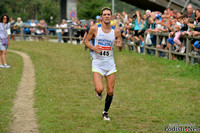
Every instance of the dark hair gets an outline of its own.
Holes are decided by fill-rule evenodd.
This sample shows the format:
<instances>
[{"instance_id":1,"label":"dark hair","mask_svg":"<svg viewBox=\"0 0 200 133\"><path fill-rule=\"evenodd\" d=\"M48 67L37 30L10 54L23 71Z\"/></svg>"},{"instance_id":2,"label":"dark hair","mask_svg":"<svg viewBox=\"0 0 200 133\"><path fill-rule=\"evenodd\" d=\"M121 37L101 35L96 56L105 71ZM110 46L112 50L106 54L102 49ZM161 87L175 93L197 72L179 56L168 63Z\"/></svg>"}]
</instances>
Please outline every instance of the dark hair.
<instances>
[{"instance_id":1,"label":"dark hair","mask_svg":"<svg viewBox=\"0 0 200 133\"><path fill-rule=\"evenodd\" d=\"M0 18L0 22L3 22L3 17L6 16L7 18L7 22L6 23L10 22L9 21L9 16L7 14L3 14Z\"/></svg>"},{"instance_id":2,"label":"dark hair","mask_svg":"<svg viewBox=\"0 0 200 133\"><path fill-rule=\"evenodd\" d=\"M93 21L91 22L95 23L96 22L92 19L90 19L89 22Z\"/></svg>"},{"instance_id":3,"label":"dark hair","mask_svg":"<svg viewBox=\"0 0 200 133\"><path fill-rule=\"evenodd\" d=\"M132 18L136 18L138 16L135 14L133 14Z\"/></svg>"},{"instance_id":4,"label":"dark hair","mask_svg":"<svg viewBox=\"0 0 200 133\"><path fill-rule=\"evenodd\" d=\"M176 19L183 19L185 17L182 16L180 16Z\"/></svg>"},{"instance_id":5,"label":"dark hair","mask_svg":"<svg viewBox=\"0 0 200 133\"><path fill-rule=\"evenodd\" d=\"M159 17L155 17L154 20L154 21L159 20Z\"/></svg>"},{"instance_id":6,"label":"dark hair","mask_svg":"<svg viewBox=\"0 0 200 133\"><path fill-rule=\"evenodd\" d=\"M112 10L108 7L103 7L101 10L101 16L104 10L106 10L110 10L110 11L112 15Z\"/></svg>"},{"instance_id":7,"label":"dark hair","mask_svg":"<svg viewBox=\"0 0 200 133\"><path fill-rule=\"evenodd\" d=\"M183 18L188 18L188 16L189 15L185 14L184 13Z\"/></svg>"},{"instance_id":8,"label":"dark hair","mask_svg":"<svg viewBox=\"0 0 200 133\"><path fill-rule=\"evenodd\" d=\"M200 12L200 8L196 9L196 10Z\"/></svg>"},{"instance_id":9,"label":"dark hair","mask_svg":"<svg viewBox=\"0 0 200 133\"><path fill-rule=\"evenodd\" d=\"M194 19L193 18L189 18L188 21L190 23L194 23Z\"/></svg>"}]
</instances>

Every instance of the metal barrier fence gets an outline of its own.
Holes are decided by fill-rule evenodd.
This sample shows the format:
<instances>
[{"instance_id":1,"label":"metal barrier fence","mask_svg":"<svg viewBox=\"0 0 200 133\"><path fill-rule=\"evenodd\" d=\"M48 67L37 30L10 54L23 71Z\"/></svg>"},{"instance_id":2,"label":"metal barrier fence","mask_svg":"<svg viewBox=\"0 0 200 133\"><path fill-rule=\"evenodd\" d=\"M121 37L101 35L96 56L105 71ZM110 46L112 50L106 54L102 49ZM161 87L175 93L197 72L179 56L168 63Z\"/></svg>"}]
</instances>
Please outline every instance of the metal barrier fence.
<instances>
[{"instance_id":1,"label":"metal barrier fence","mask_svg":"<svg viewBox=\"0 0 200 133\"><path fill-rule=\"evenodd\" d=\"M72 40L80 39L84 39L81 37L75 37L73 34L74 31L84 31L87 29L85 28L71 28L53 27L49 26L45 27L37 26L36 27L32 26L21 26L20 29L20 33L15 35L18 36L19 36L20 40L23 40L25 36L26 37L44 37L45 39L45 40L49 41L50 38L64 38L69 39L70 43L72 43ZM151 50L155 52L155 56L158 57L159 57L159 52L163 52L168 54L168 59L171 60L172 60L172 55L179 55L185 57L186 62L186 66L187 65L191 63L191 59L196 59L200 60L200 56L194 55L191 54L192 45L191 44L191 40L189 39L196 39L200 40L200 37L191 37L186 35L181 37L186 40L186 51L185 53L181 53L173 51L171 45L169 45L169 50L168 50L157 48L157 45L159 45L159 38L162 37L167 37L168 39L168 33L156 32L158 33L150 33L150 35L155 35L156 37L156 43L155 47L152 47L144 43L143 49L144 47L144 54L146 55L148 54L148 50ZM34 35L24 34L24 28L39 28L44 29L46 34L42 35ZM49 34L48 30L49 28L54 29L60 29L65 30L63 29L68 29L69 33L69 36L64 36L50 35ZM133 47L133 51L136 52L137 52L137 47L139 47L135 44L131 44L124 41L122 43L124 48L127 50L131 50L129 48L129 46ZM145 32L144 36L144 40L146 40L146 38L147 34Z\"/></svg>"},{"instance_id":2,"label":"metal barrier fence","mask_svg":"<svg viewBox=\"0 0 200 133\"><path fill-rule=\"evenodd\" d=\"M168 49L164 50L166 49L161 49L157 47L157 46L161 40L159 40L160 37L164 37L168 38L168 33L156 32L158 33L150 33L150 35L155 35L156 37L156 43L155 47L151 47L151 46L144 43L143 50L144 48L144 55L147 55L148 54L148 50L151 50L155 52L155 57L159 58L159 52L167 53L168 55L168 59L171 60L172 60L172 56L173 54L176 55L182 56L184 57L186 61L186 65L190 64L191 63L191 59L198 59L200 62L200 56L198 55L192 55L191 52L192 46L190 38L191 39L196 39L200 40L200 37L191 37L187 35L180 37L184 39L185 39L186 43L185 48L186 46L186 51L185 53L181 53L173 51L172 49L172 45L170 43L169 47L169 51ZM126 42L123 42L123 45L126 50L130 50L131 49L128 47L132 46L133 48L133 52L137 52L137 48L140 47L135 44L131 44ZM144 40L146 40L146 38L147 34L145 32L144 36Z\"/></svg>"}]
</instances>

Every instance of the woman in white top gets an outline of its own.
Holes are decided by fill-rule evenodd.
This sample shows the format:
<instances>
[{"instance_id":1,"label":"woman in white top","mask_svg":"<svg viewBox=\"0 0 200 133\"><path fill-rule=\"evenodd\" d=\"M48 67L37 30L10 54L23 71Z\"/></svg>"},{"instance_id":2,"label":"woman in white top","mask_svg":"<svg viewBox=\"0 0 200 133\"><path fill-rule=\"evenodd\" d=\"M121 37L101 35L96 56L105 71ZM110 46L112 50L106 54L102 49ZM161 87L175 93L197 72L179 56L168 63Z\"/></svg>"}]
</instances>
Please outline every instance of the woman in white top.
<instances>
[{"instance_id":1,"label":"woman in white top","mask_svg":"<svg viewBox=\"0 0 200 133\"><path fill-rule=\"evenodd\" d=\"M62 29L56 29L57 36L58 38L58 42L61 42L62 38L60 38L62 35ZM56 25L57 28L61 27L60 26L59 21Z\"/></svg>"},{"instance_id":2,"label":"woman in white top","mask_svg":"<svg viewBox=\"0 0 200 133\"><path fill-rule=\"evenodd\" d=\"M65 37L67 37L69 35L68 32L68 26L65 19L63 19L61 24L60 27L65 28L67 29L62 29L62 35ZM66 44L68 40L68 38L64 38L63 38L63 40Z\"/></svg>"},{"instance_id":3,"label":"woman in white top","mask_svg":"<svg viewBox=\"0 0 200 133\"><path fill-rule=\"evenodd\" d=\"M2 15L0 19L0 68L8 68L11 66L7 65L6 58L7 49L10 44L9 39L10 41L10 33L11 35L10 28L9 19L8 15ZM3 62L4 64L4 65L2 64Z\"/></svg>"}]
</instances>

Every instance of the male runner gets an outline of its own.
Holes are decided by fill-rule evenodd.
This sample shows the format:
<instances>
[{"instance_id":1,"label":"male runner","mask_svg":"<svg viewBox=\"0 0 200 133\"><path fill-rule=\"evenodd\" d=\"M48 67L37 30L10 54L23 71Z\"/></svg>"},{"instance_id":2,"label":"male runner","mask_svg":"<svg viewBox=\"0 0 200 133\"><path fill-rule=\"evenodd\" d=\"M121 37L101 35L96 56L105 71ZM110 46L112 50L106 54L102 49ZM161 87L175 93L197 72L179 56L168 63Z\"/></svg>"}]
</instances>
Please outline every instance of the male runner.
<instances>
[{"instance_id":1,"label":"male runner","mask_svg":"<svg viewBox=\"0 0 200 133\"><path fill-rule=\"evenodd\" d=\"M113 53L113 47L115 42L120 52L122 50L121 39L121 33L119 28L116 28L112 27L110 23L111 19L111 9L107 7L106 7L101 10L101 15L102 23L98 25L91 27L88 35L85 41L85 45L89 48L94 51L93 53L92 68L93 74L93 78L96 94L99 100L103 99L102 98L102 93L104 89L103 80L103 76L105 76L107 85L107 95L105 101L105 107L102 116L104 120L111 120L108 116L108 111L110 107L113 98L113 94L115 81L115 72L117 72L115 65ZM95 40L95 43L93 47L90 43L90 41L93 37Z\"/></svg>"}]
</instances>

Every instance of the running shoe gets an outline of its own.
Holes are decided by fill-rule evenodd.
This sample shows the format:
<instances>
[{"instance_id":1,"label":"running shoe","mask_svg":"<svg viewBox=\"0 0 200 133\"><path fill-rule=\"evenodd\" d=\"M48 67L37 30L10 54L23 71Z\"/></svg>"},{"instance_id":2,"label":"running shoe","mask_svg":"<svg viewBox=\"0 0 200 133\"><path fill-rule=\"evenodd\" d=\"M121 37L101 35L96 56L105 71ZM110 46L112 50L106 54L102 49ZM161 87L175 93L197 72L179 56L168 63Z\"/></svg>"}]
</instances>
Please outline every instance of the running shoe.
<instances>
[{"instance_id":1,"label":"running shoe","mask_svg":"<svg viewBox=\"0 0 200 133\"><path fill-rule=\"evenodd\" d=\"M6 64L5 63L4 68L10 68L10 66Z\"/></svg>"},{"instance_id":2,"label":"running shoe","mask_svg":"<svg viewBox=\"0 0 200 133\"><path fill-rule=\"evenodd\" d=\"M1 64L0 63L0 68L4 68L5 67Z\"/></svg>"},{"instance_id":3,"label":"running shoe","mask_svg":"<svg viewBox=\"0 0 200 133\"><path fill-rule=\"evenodd\" d=\"M108 114L109 113L104 111L102 114L102 116L103 120L108 121L110 121L110 119L108 115Z\"/></svg>"},{"instance_id":4,"label":"running shoe","mask_svg":"<svg viewBox=\"0 0 200 133\"><path fill-rule=\"evenodd\" d=\"M99 100L103 99L102 98L102 93L100 94L99 95L96 91L96 87L95 89L96 95Z\"/></svg>"},{"instance_id":5,"label":"running shoe","mask_svg":"<svg viewBox=\"0 0 200 133\"><path fill-rule=\"evenodd\" d=\"M185 46L183 46L182 48L181 46L181 50L180 53L184 53L185 51Z\"/></svg>"}]
</instances>

